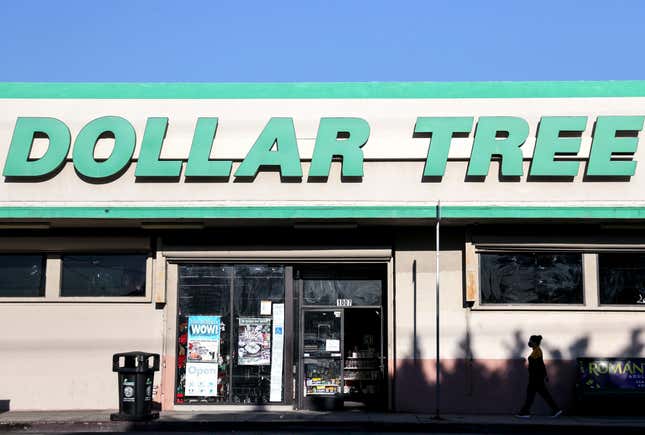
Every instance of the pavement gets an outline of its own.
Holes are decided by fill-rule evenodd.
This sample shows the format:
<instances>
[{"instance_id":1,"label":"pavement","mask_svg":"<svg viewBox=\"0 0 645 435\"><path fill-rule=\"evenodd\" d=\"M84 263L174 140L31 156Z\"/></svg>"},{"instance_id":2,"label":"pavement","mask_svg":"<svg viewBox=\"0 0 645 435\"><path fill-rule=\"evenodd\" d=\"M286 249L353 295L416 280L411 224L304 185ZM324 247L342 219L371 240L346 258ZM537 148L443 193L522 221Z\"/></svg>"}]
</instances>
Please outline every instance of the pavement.
<instances>
[{"instance_id":1,"label":"pavement","mask_svg":"<svg viewBox=\"0 0 645 435\"><path fill-rule=\"evenodd\" d=\"M628 417L622 416L564 416L554 419L547 417L536 417L526 420L504 415L446 415L437 420L433 415L405 413L390 413L355 411L332 412L298 411L277 412L273 411L240 412L220 411L197 412L193 411L172 411L162 412L158 420L143 422L110 421L111 409L90 411L11 411L0 414L0 432L20 432L24 433L55 432L218 432L288 431L294 433L331 431L338 432L406 432L429 433L489 433L502 434L511 433L534 434L554 433L581 434L645 434L645 415Z\"/></svg>"}]
</instances>

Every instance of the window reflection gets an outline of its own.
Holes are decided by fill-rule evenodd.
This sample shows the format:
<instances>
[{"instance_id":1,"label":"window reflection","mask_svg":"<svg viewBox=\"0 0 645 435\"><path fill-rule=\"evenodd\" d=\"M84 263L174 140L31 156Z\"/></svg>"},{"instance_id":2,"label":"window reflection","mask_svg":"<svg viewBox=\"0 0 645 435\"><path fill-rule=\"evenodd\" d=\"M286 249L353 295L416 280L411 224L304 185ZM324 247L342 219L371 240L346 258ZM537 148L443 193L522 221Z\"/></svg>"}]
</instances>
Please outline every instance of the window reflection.
<instances>
[{"instance_id":1,"label":"window reflection","mask_svg":"<svg viewBox=\"0 0 645 435\"><path fill-rule=\"evenodd\" d=\"M126 255L111 254L107 255L66 255L62 257L62 275L61 296L106 297L133 296L145 296L146 268L146 255L142 254Z\"/></svg>"},{"instance_id":2,"label":"window reflection","mask_svg":"<svg viewBox=\"0 0 645 435\"><path fill-rule=\"evenodd\" d=\"M0 255L0 297L39 297L44 296L45 284L45 257L42 255Z\"/></svg>"},{"instance_id":3,"label":"window reflection","mask_svg":"<svg viewBox=\"0 0 645 435\"><path fill-rule=\"evenodd\" d=\"M582 267L582 254L576 253L535 253L524 252L520 253L480 253L480 275L481 303L488 304L583 304Z\"/></svg>"},{"instance_id":4,"label":"window reflection","mask_svg":"<svg viewBox=\"0 0 645 435\"><path fill-rule=\"evenodd\" d=\"M351 300L353 306L377 306L381 304L384 282L384 278L378 269L364 265L347 265L337 266L333 268L317 266L312 266L301 269L300 274L303 281L303 297L305 305L317 305L336 306L338 300Z\"/></svg>"},{"instance_id":5,"label":"window reflection","mask_svg":"<svg viewBox=\"0 0 645 435\"><path fill-rule=\"evenodd\" d=\"M598 255L600 304L645 305L645 254L637 253L602 253Z\"/></svg>"}]
</instances>

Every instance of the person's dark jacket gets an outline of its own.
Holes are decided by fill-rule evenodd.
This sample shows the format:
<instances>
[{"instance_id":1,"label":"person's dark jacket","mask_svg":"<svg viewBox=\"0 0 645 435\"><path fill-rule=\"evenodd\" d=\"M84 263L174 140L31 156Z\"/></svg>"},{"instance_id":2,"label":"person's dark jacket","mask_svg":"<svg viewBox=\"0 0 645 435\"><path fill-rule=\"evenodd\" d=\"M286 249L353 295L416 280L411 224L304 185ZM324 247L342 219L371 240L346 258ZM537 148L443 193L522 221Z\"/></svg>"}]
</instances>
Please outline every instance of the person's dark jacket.
<instances>
[{"instance_id":1,"label":"person's dark jacket","mask_svg":"<svg viewBox=\"0 0 645 435\"><path fill-rule=\"evenodd\" d=\"M546 368L543 359L543 355L541 350L539 347L535 347L531 353L528 358L529 383L536 384L543 384L547 376Z\"/></svg>"}]
</instances>

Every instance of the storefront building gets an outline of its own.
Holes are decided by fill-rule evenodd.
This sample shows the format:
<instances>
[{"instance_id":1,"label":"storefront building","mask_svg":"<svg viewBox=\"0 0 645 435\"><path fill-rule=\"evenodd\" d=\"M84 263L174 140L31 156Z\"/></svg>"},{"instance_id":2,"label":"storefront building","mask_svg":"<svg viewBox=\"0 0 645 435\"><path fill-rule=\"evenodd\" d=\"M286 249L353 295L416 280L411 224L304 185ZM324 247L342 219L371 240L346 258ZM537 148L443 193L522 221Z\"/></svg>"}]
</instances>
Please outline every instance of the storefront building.
<instances>
[{"instance_id":1,"label":"storefront building","mask_svg":"<svg viewBox=\"0 0 645 435\"><path fill-rule=\"evenodd\" d=\"M0 84L0 330L0 403L13 410L96 409L117 407L116 377L111 370L111 354L138 349L162 355L161 372L155 377L154 396L164 410L291 409L339 406L398 411L435 412L438 349L442 411L454 413L507 413L516 411L525 391L528 335L541 333L554 396L566 408L572 406L577 357L645 357L645 174L642 141L645 112L645 82L494 83L219 84Z\"/></svg>"}]
</instances>

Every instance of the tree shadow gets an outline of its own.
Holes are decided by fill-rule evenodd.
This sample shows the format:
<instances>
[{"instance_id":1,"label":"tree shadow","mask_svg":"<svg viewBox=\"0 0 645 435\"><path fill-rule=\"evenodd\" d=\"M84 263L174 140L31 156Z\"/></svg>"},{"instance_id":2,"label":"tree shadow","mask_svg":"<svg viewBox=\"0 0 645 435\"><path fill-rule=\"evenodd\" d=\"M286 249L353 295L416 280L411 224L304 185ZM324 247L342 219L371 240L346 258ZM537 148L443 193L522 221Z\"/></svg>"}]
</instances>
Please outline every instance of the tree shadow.
<instances>
[{"instance_id":1,"label":"tree shadow","mask_svg":"<svg viewBox=\"0 0 645 435\"><path fill-rule=\"evenodd\" d=\"M528 375L525 358L531 352L527 345L528 337L519 330L512 331L504 344L506 351L506 359L478 358L473 349L473 338L470 331L469 319L467 313L466 332L456 344L458 358L441 360L440 369L441 412L451 414L514 414L519 410L525 398ZM411 354L399 361L395 373L395 400L397 411L427 413L434 413L436 408L436 362L433 352L428 353L421 346L417 337L411 337L411 349L415 349L416 358ZM590 335L582 335L564 348L553 346L546 337L542 345L549 381L547 385L559 406L567 413L578 413L582 411L576 402L577 358L588 355L591 339ZM639 357L645 348L641 329L633 329L630 334L630 343L618 353L618 357ZM547 415L552 411L538 395L531 412L536 415ZM607 415L629 413L624 407L605 402L601 409Z\"/></svg>"}]
</instances>

